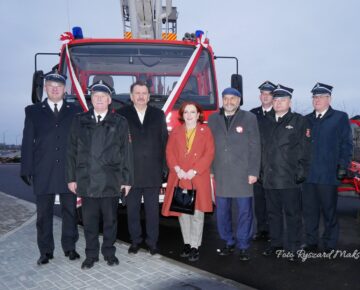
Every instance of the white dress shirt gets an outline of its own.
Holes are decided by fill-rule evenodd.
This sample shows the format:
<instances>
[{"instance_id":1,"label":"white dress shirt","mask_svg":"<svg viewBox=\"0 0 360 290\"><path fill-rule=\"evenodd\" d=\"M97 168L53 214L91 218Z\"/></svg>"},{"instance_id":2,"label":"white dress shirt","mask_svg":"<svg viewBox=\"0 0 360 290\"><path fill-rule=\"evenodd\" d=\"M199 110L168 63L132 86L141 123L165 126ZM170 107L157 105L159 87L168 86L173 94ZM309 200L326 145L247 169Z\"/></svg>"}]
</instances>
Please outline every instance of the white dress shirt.
<instances>
[{"instance_id":1,"label":"white dress shirt","mask_svg":"<svg viewBox=\"0 0 360 290\"><path fill-rule=\"evenodd\" d=\"M94 114L96 122L98 123L98 115L102 116L101 117L100 122L103 121L106 116L106 115L108 111L101 113L97 113L94 109Z\"/></svg>"},{"instance_id":2,"label":"white dress shirt","mask_svg":"<svg viewBox=\"0 0 360 290\"><path fill-rule=\"evenodd\" d=\"M55 103L49 99L47 99L47 101L52 111L54 112L55 107L54 105ZM60 100L57 104L56 102L58 111L60 111L61 108L63 104L63 100Z\"/></svg>"},{"instance_id":3,"label":"white dress shirt","mask_svg":"<svg viewBox=\"0 0 360 290\"><path fill-rule=\"evenodd\" d=\"M326 109L325 110L321 112L317 112L316 110L316 118L320 117L318 116L321 115L320 118L320 119L324 117L324 116L328 110L328 108Z\"/></svg>"},{"instance_id":4,"label":"white dress shirt","mask_svg":"<svg viewBox=\"0 0 360 290\"><path fill-rule=\"evenodd\" d=\"M135 106L135 109L139 118L139 119L141 123L142 125L143 123L146 111L146 108L143 112L139 111Z\"/></svg>"}]
</instances>

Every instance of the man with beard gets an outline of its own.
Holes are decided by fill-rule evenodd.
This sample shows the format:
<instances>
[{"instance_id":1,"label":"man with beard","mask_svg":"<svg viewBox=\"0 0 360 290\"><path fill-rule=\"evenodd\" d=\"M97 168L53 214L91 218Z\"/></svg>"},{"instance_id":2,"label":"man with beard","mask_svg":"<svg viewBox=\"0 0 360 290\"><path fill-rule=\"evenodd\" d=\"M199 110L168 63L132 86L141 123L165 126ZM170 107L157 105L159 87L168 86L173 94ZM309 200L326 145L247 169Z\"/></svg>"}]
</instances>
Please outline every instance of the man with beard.
<instances>
[{"instance_id":1,"label":"man with beard","mask_svg":"<svg viewBox=\"0 0 360 290\"><path fill-rule=\"evenodd\" d=\"M250 259L248 251L252 234L253 214L252 204L253 196L253 185L257 180L259 174L260 164L260 139L257 120L255 115L240 109L241 93L237 90L233 88L227 88L222 92L223 102L223 107L219 113L215 113L209 117L209 126L213 134L215 145L215 158L212 166L216 187L216 212L218 232L221 238L225 243L224 247L218 250L218 254L222 256L232 254L237 247L239 254L239 260L246 261ZM232 214L232 202L236 202L237 208L238 209L236 230L235 234L233 233Z\"/></svg>"}]
</instances>

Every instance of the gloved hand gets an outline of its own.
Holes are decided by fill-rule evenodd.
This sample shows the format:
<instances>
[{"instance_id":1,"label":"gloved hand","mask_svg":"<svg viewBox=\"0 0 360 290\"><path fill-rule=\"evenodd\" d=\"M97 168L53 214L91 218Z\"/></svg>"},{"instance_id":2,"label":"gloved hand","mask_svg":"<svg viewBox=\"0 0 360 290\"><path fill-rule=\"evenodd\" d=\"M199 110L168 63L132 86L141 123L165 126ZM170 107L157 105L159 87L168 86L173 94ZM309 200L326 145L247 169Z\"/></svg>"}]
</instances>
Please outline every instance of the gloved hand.
<instances>
[{"instance_id":1,"label":"gloved hand","mask_svg":"<svg viewBox=\"0 0 360 290\"><path fill-rule=\"evenodd\" d=\"M338 166L337 173L337 179L340 180L346 177L347 173L347 170L343 168L339 167Z\"/></svg>"},{"instance_id":2,"label":"gloved hand","mask_svg":"<svg viewBox=\"0 0 360 290\"><path fill-rule=\"evenodd\" d=\"M300 184L304 182L306 179L305 177L300 175L301 176L297 176L296 174L295 178L295 182L296 184Z\"/></svg>"},{"instance_id":3,"label":"gloved hand","mask_svg":"<svg viewBox=\"0 0 360 290\"><path fill-rule=\"evenodd\" d=\"M25 184L27 184L29 186L33 185L32 184L32 176L30 175L21 175L21 177Z\"/></svg>"}]
</instances>

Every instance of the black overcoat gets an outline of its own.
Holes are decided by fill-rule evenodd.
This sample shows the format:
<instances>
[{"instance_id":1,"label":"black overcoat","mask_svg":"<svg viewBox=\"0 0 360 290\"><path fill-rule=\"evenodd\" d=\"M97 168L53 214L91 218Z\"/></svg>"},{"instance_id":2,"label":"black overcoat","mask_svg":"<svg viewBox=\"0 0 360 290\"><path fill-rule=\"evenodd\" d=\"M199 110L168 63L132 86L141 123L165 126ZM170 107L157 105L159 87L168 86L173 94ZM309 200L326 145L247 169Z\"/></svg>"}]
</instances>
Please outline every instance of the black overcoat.
<instances>
[{"instance_id":1,"label":"black overcoat","mask_svg":"<svg viewBox=\"0 0 360 290\"><path fill-rule=\"evenodd\" d=\"M262 150L262 161L261 180L265 189L286 189L299 187L295 180L306 177L308 172L311 154L311 139L310 126L306 118L296 113L290 111L277 123L274 116L267 116L268 121L260 123Z\"/></svg>"},{"instance_id":2,"label":"black overcoat","mask_svg":"<svg viewBox=\"0 0 360 290\"><path fill-rule=\"evenodd\" d=\"M134 106L131 105L121 108L118 112L126 118L128 122L131 136L134 155L134 187L161 187L163 177L166 171L165 152L168 134L165 116L164 112L157 108L148 105L147 107L142 125Z\"/></svg>"},{"instance_id":3,"label":"black overcoat","mask_svg":"<svg viewBox=\"0 0 360 290\"><path fill-rule=\"evenodd\" d=\"M68 141L68 146L66 176L67 182L77 182L77 195L80 196L97 198L104 197L111 197L120 196L120 191L121 185L132 185L133 179L132 154L128 126L126 119L118 114L114 112L109 111L102 122L96 124L93 108L87 112L77 115L74 119Z\"/></svg>"},{"instance_id":4,"label":"black overcoat","mask_svg":"<svg viewBox=\"0 0 360 290\"><path fill-rule=\"evenodd\" d=\"M48 103L46 98L43 102L25 107L25 121L21 151L21 175L31 175L33 178L34 194L38 195L47 194L70 193L65 180L65 167L67 140L70 127L74 116L81 111L81 108L65 101L62 106L58 116L56 118Z\"/></svg>"}]
</instances>

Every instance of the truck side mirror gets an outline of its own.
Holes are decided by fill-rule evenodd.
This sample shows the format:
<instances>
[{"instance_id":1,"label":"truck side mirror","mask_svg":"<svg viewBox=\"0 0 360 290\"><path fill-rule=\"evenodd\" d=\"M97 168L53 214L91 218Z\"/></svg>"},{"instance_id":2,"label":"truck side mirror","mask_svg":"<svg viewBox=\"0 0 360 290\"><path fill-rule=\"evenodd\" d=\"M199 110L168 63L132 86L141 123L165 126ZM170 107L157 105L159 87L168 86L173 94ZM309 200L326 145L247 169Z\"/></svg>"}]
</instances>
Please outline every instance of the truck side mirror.
<instances>
[{"instance_id":1,"label":"truck side mirror","mask_svg":"<svg viewBox=\"0 0 360 290\"><path fill-rule=\"evenodd\" d=\"M231 79L231 87L236 89L240 92L242 97L241 98L240 106L243 105L243 87L242 76L238 74L232 74Z\"/></svg>"},{"instance_id":2,"label":"truck side mirror","mask_svg":"<svg viewBox=\"0 0 360 290\"><path fill-rule=\"evenodd\" d=\"M44 75L43 71L39 70L41 71L35 71L33 75L32 88L32 101L34 104L38 102L41 102L43 94L44 79Z\"/></svg>"}]
</instances>

